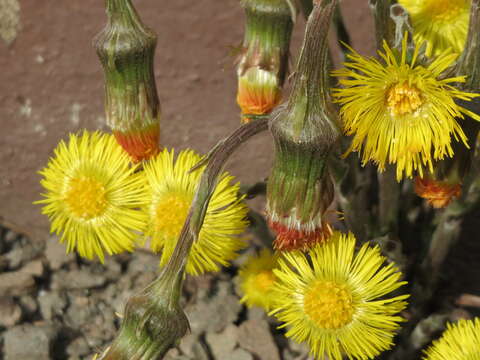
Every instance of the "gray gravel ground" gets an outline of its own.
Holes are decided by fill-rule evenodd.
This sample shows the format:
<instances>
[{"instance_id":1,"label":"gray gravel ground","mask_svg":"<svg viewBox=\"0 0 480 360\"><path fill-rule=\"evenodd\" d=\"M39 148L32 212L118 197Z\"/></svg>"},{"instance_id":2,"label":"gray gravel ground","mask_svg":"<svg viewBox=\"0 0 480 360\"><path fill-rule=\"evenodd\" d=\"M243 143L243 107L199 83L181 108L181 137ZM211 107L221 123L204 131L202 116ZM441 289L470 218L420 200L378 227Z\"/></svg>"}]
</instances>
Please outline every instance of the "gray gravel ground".
<instances>
[{"instance_id":1,"label":"gray gravel ground","mask_svg":"<svg viewBox=\"0 0 480 360\"><path fill-rule=\"evenodd\" d=\"M152 281L158 271L158 257L142 250L133 253L107 258L104 265L83 260L72 254L66 255L64 246L53 237L45 244L34 242L7 229L0 228L0 360L91 359L95 353L109 345L122 321L114 314L122 312L126 299ZM186 279L183 301L191 326L191 332L166 356L167 360L214 360L218 359L241 360L305 360L309 358L306 347L289 342L276 327L276 323L259 308L246 309L239 301L234 277L238 269L234 266L224 272ZM243 262L241 257L235 264Z\"/></svg>"}]
</instances>

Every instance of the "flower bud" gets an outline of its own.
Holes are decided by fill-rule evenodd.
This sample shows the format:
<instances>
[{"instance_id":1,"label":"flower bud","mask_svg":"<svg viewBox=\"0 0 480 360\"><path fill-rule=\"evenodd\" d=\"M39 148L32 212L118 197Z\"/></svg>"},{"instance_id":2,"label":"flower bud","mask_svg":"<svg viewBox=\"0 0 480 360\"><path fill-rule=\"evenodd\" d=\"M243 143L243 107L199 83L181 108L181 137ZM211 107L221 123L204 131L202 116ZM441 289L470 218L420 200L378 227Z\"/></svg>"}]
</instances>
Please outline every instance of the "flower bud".
<instances>
[{"instance_id":1,"label":"flower bud","mask_svg":"<svg viewBox=\"0 0 480 360\"><path fill-rule=\"evenodd\" d=\"M183 337L189 328L188 321L179 303L183 272L174 274L166 269L156 281L147 287L139 294L130 298L126 306L120 331L112 344L98 360L160 359L182 337Z\"/></svg>"},{"instance_id":2,"label":"flower bud","mask_svg":"<svg viewBox=\"0 0 480 360\"><path fill-rule=\"evenodd\" d=\"M95 46L105 73L105 90L106 98L105 103L107 123L121 146L127 151L135 162L147 159L159 152L159 135L160 107L156 87L153 66L153 61L156 44L156 35L142 23L130 0L107 0L107 10L108 22L106 26L96 37Z\"/></svg>"},{"instance_id":3,"label":"flower bud","mask_svg":"<svg viewBox=\"0 0 480 360\"><path fill-rule=\"evenodd\" d=\"M337 124L337 116L329 95L327 35L336 1L325 1L316 5L307 23L306 33L294 80L293 89L288 101L273 113L270 122L270 129L274 139L275 151L274 165L267 186L267 213L270 226L277 234L275 249L284 250L305 249L328 238L332 231L326 222L324 216L334 197L334 187L328 170L327 159L340 134Z\"/></svg>"},{"instance_id":4,"label":"flower bud","mask_svg":"<svg viewBox=\"0 0 480 360\"><path fill-rule=\"evenodd\" d=\"M294 16L288 2L284 0L245 0L241 3L245 10L246 20L246 25L244 41L242 47L242 52L237 69L238 85L237 102L242 112L242 122L249 122L249 115L258 115L267 114L281 101L281 91L287 71L289 48Z\"/></svg>"}]
</instances>

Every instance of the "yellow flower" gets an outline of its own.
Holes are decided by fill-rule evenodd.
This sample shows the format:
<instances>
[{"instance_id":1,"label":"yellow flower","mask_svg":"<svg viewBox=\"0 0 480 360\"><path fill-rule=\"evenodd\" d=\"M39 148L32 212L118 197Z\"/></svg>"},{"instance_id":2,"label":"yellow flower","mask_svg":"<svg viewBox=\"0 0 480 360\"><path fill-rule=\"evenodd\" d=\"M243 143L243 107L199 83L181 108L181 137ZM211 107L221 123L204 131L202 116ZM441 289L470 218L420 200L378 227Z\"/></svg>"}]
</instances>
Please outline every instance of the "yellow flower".
<instances>
[{"instance_id":1,"label":"yellow flower","mask_svg":"<svg viewBox=\"0 0 480 360\"><path fill-rule=\"evenodd\" d=\"M433 344L426 350L423 359L428 360L480 360L480 317L473 320L461 320L454 324L447 324L447 329L439 340L433 341Z\"/></svg>"},{"instance_id":2,"label":"yellow flower","mask_svg":"<svg viewBox=\"0 0 480 360\"><path fill-rule=\"evenodd\" d=\"M51 231L61 235L60 242L67 242L67 253L75 249L81 256L91 259L96 255L103 263L105 250L110 255L134 249L135 241L138 236L136 232L142 231L147 219L137 208L146 201L143 195L144 179L134 172L138 169L130 164L129 156L116 142L113 136L97 132L91 133L86 131L79 135L70 134L68 145L62 140L54 151L54 156L40 173L43 177L41 184L48 191L41 195L46 198L35 203L46 204L41 211L51 219Z\"/></svg>"},{"instance_id":3,"label":"yellow flower","mask_svg":"<svg viewBox=\"0 0 480 360\"><path fill-rule=\"evenodd\" d=\"M399 0L399 2L408 12L411 18L415 42L420 43L426 42L426 56L439 55L446 51L458 53L462 52L465 44L469 24L470 0Z\"/></svg>"},{"instance_id":4,"label":"yellow flower","mask_svg":"<svg viewBox=\"0 0 480 360\"><path fill-rule=\"evenodd\" d=\"M148 183L148 204L144 209L149 219L145 235L151 239L152 250L157 252L162 250L161 265L165 265L171 257L194 196L202 171L189 172L190 169L200 161L201 157L190 150L180 152L175 162L173 151L164 150L143 166ZM193 245L189 255L186 267L186 271L191 274L196 275L209 271L218 271L220 265L228 265L228 261L233 259L238 255L237 251L246 245L237 235L244 231L247 225L246 217L247 209L242 199L238 197L239 184L231 185L233 177L224 172L215 190L206 211L204 222L197 241Z\"/></svg>"},{"instance_id":5,"label":"yellow flower","mask_svg":"<svg viewBox=\"0 0 480 360\"><path fill-rule=\"evenodd\" d=\"M386 259L381 255L378 247L373 248L365 244L355 253L355 238L351 233L347 235L335 232L330 242L317 246L310 251L310 257L299 251L284 253L279 262L279 267L273 271L278 280L275 284L274 295L276 299L272 313L281 321L286 323L281 327L289 327L286 336L298 342L307 342L311 349L311 353L317 358L323 359L326 354L330 360L341 360L344 355L350 359L372 359L392 346L392 340L402 318L396 314L405 308L407 295L389 297L388 294L405 284L401 279L401 274L392 264L383 266Z\"/></svg>"},{"instance_id":6,"label":"yellow flower","mask_svg":"<svg viewBox=\"0 0 480 360\"><path fill-rule=\"evenodd\" d=\"M278 256L274 254L268 249L263 249L258 256L253 256L249 258L245 264L243 264L239 271L240 287L244 295L240 301L249 307L256 306L260 307L268 311L271 307L274 299L272 295L272 291L275 278L272 270L277 266L278 260Z\"/></svg>"},{"instance_id":7,"label":"yellow flower","mask_svg":"<svg viewBox=\"0 0 480 360\"><path fill-rule=\"evenodd\" d=\"M442 159L447 156L452 157L453 153L451 142L453 137L467 146L466 136L456 118L463 118L464 113L480 121L479 116L472 113L455 103L454 99L470 100L479 95L459 91L451 84L465 81L465 77L442 78L441 74L452 64L456 56L452 54L443 54L426 66L416 63L420 47L416 47L412 57L407 57L407 40L405 35L401 53L397 54L384 43L384 52L378 52L383 62L370 58L364 58L354 51L347 57L351 60L344 64L346 68L334 72L335 76L342 77L339 82L345 87L334 89L333 95L340 104L344 130L347 135L354 135L349 151L361 151L363 164L371 160L378 164L379 170L383 171L387 163L396 163L398 181L405 175L411 178L415 169L423 177L423 166L432 172L432 160Z\"/></svg>"}]
</instances>

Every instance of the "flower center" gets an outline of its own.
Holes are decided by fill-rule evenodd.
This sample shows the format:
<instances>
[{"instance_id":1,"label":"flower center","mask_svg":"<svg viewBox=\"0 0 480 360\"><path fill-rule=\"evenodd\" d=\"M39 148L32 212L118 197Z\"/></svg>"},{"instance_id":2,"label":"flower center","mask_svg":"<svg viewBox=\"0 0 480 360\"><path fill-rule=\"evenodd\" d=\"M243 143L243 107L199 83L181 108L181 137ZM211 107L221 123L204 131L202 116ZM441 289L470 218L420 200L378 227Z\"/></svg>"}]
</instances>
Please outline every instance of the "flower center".
<instances>
[{"instance_id":1,"label":"flower center","mask_svg":"<svg viewBox=\"0 0 480 360\"><path fill-rule=\"evenodd\" d=\"M396 84L391 87L388 92L386 101L387 105L391 112L394 116L398 115L402 115L412 113L422 105L423 103L420 92L416 87L409 85L405 82L401 84Z\"/></svg>"},{"instance_id":2,"label":"flower center","mask_svg":"<svg viewBox=\"0 0 480 360\"><path fill-rule=\"evenodd\" d=\"M97 180L89 177L82 176L82 177L72 179L69 184L69 188L65 196L65 201L73 214L78 217L87 220L98 216L102 214L107 206L106 191L104 185Z\"/></svg>"},{"instance_id":3,"label":"flower center","mask_svg":"<svg viewBox=\"0 0 480 360\"><path fill-rule=\"evenodd\" d=\"M183 195L177 194L173 194L161 199L158 203L155 212L155 226L157 231L161 233L166 237L172 237L176 238L180 233L183 225L188 213L191 203L192 202Z\"/></svg>"},{"instance_id":4,"label":"flower center","mask_svg":"<svg viewBox=\"0 0 480 360\"><path fill-rule=\"evenodd\" d=\"M348 288L344 285L329 281L316 281L313 285L305 294L304 299L304 309L306 314L320 327L324 329L336 329L341 328L348 324L353 319L354 308L352 296Z\"/></svg>"},{"instance_id":5,"label":"flower center","mask_svg":"<svg viewBox=\"0 0 480 360\"><path fill-rule=\"evenodd\" d=\"M270 289L273 284L275 279L272 271L266 270L264 270L255 276L255 280L256 288L260 289L264 291Z\"/></svg>"},{"instance_id":6,"label":"flower center","mask_svg":"<svg viewBox=\"0 0 480 360\"><path fill-rule=\"evenodd\" d=\"M458 17L461 12L465 11L468 7L468 1L464 0L426 0L425 3L424 14L433 19L439 21L444 21L446 22L451 21Z\"/></svg>"}]
</instances>

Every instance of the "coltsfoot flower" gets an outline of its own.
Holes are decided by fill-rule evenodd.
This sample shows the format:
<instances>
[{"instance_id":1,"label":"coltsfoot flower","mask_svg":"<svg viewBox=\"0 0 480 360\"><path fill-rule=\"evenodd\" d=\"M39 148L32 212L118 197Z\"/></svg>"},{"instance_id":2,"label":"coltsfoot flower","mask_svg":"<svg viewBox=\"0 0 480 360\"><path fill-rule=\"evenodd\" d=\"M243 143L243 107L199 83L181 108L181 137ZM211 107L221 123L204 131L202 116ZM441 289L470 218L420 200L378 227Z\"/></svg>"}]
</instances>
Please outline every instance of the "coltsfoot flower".
<instances>
[{"instance_id":1,"label":"coltsfoot flower","mask_svg":"<svg viewBox=\"0 0 480 360\"><path fill-rule=\"evenodd\" d=\"M392 340L403 319L397 314L405 308L407 295L391 296L390 293L406 283L400 280L401 274L393 264L384 265L385 257L381 256L379 247L371 247L366 243L355 253L355 238L351 233L347 235L335 232L330 242L315 247L309 252L310 257L299 251L284 253L274 274L277 278L273 294L276 299L272 313L288 328L286 335L297 342L305 342L310 346L312 355L321 360L326 354L330 360L340 360L345 356L351 359L372 359L393 345Z\"/></svg>"},{"instance_id":2,"label":"coltsfoot flower","mask_svg":"<svg viewBox=\"0 0 480 360\"><path fill-rule=\"evenodd\" d=\"M425 199L429 204L435 208L443 208L449 205L450 202L461 195L461 184L457 183L451 184L447 183L449 182L439 181L429 177L422 178L416 176L414 188L417 195Z\"/></svg>"},{"instance_id":3,"label":"coltsfoot flower","mask_svg":"<svg viewBox=\"0 0 480 360\"><path fill-rule=\"evenodd\" d=\"M262 249L259 255L250 257L242 266L239 271L240 285L241 290L244 294L240 301L249 307L256 306L260 307L268 311L272 306L274 299L272 295L272 291L275 279L275 275L273 273L273 269L277 266L278 260L278 255L274 254L269 249Z\"/></svg>"},{"instance_id":4,"label":"coltsfoot flower","mask_svg":"<svg viewBox=\"0 0 480 360\"><path fill-rule=\"evenodd\" d=\"M408 12L412 20L414 40L418 43L426 42L426 56L439 55L446 51L458 53L462 52L465 44L468 29L471 0L399 0L399 2Z\"/></svg>"},{"instance_id":5,"label":"coltsfoot flower","mask_svg":"<svg viewBox=\"0 0 480 360\"><path fill-rule=\"evenodd\" d=\"M441 338L433 342L433 344L425 351L423 359L428 360L480 360L480 318L476 318L473 320L460 320L455 324L447 324L447 329L443 334Z\"/></svg>"},{"instance_id":6,"label":"coltsfoot flower","mask_svg":"<svg viewBox=\"0 0 480 360\"><path fill-rule=\"evenodd\" d=\"M148 204L142 209L148 217L148 225L145 235L150 238L152 250L157 252L162 251L161 260L161 265L165 265L171 256L175 247L183 225L186 218L202 173L200 169L192 172L188 172L200 161L201 157L190 150L180 152L174 162L174 151L163 150L154 158L144 165L144 171L148 184L146 188L148 195ZM225 266L238 255L237 251L245 246L245 242L237 236L243 232L248 224L246 220L247 208L242 199L238 196L239 184L231 185L233 177L224 172L214 192L207 209L203 225L198 238L193 244L186 265L186 271L191 274L196 275L209 271L217 271L221 265Z\"/></svg>"},{"instance_id":7,"label":"coltsfoot flower","mask_svg":"<svg viewBox=\"0 0 480 360\"><path fill-rule=\"evenodd\" d=\"M83 257L91 259L96 255L103 263L105 250L109 255L133 250L139 232L145 228L146 218L137 208L145 203L144 189L144 180L140 175L135 173L137 166L131 166L128 154L118 145L113 136L97 132L91 133L86 131L79 135L71 134L68 143L61 141L54 152L54 156L40 173L43 177L41 184L48 191L41 195L45 198L35 203L45 204L42 210L51 220L51 231L61 235L60 241L67 243L67 253L75 250Z\"/></svg>"},{"instance_id":8,"label":"coltsfoot flower","mask_svg":"<svg viewBox=\"0 0 480 360\"><path fill-rule=\"evenodd\" d=\"M432 161L453 156L452 137L468 146L466 136L456 119L463 119L465 113L478 121L480 117L455 103L456 98L468 101L479 95L460 91L452 85L466 81L464 76L442 78L442 74L454 61L457 55L444 53L427 65L417 63L419 48L418 44L411 57L407 56L407 39L405 35L402 45L401 53L397 54L384 43L384 52L378 52L383 61L372 58L365 58L354 51L348 56L349 61L344 64L346 68L333 72L334 76L341 77L340 82L344 87L335 89L333 94L337 102L341 104L341 114L345 134L354 136L349 151L361 151L363 164L371 160L377 164L381 172L387 163L395 163L398 181L405 176L410 178L416 169L421 177L425 166L431 173L433 169Z\"/></svg>"}]
</instances>

